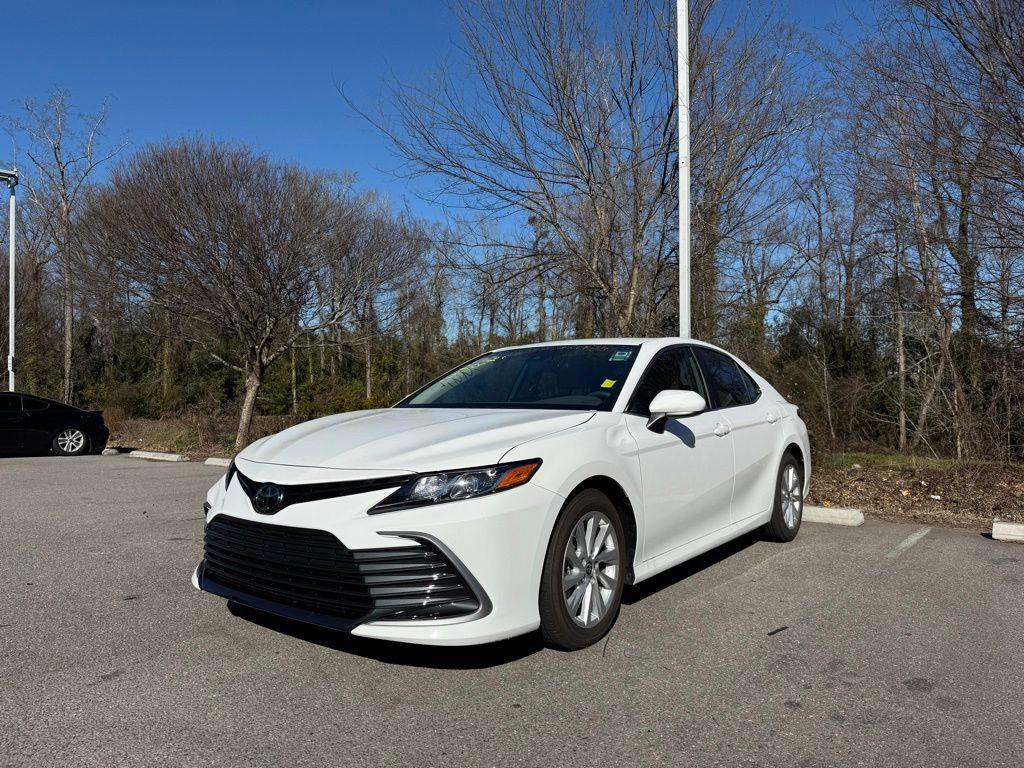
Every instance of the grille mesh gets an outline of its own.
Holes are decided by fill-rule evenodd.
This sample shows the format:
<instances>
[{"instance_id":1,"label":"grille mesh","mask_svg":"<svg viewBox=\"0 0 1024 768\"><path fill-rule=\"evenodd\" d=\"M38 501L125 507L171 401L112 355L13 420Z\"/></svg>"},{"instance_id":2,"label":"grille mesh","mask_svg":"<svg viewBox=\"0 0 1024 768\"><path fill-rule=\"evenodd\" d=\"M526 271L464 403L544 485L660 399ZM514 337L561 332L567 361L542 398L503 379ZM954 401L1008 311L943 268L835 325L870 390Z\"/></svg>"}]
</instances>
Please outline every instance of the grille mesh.
<instances>
[{"instance_id":1,"label":"grille mesh","mask_svg":"<svg viewBox=\"0 0 1024 768\"><path fill-rule=\"evenodd\" d=\"M245 602L245 595L285 608L357 623L377 619L430 618L464 615L479 609L477 597L448 558L428 541L399 548L348 550L336 537L324 531L267 524L217 514L206 527L203 579L241 594L238 602Z\"/></svg>"}]
</instances>

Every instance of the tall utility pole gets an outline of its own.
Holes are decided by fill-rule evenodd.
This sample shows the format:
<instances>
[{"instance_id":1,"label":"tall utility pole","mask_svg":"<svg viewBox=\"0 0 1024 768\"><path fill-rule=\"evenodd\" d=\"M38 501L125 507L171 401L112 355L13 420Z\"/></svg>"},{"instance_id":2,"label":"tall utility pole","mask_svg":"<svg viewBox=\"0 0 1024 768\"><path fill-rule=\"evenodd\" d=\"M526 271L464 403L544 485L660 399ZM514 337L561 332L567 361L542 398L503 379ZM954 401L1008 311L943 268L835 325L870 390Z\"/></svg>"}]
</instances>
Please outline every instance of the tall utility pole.
<instances>
[{"instance_id":1,"label":"tall utility pole","mask_svg":"<svg viewBox=\"0 0 1024 768\"><path fill-rule=\"evenodd\" d=\"M679 312L680 337L691 337L690 232L690 146L689 115L689 59L688 36L688 0L677 0L677 18L678 96L677 100L679 145Z\"/></svg>"},{"instance_id":2,"label":"tall utility pole","mask_svg":"<svg viewBox=\"0 0 1024 768\"><path fill-rule=\"evenodd\" d=\"M0 169L0 180L6 183L9 190L9 346L7 362L9 392L14 390L15 386L14 371L15 338L15 245L16 223L16 196L15 191L19 178L17 170L6 170Z\"/></svg>"}]
</instances>

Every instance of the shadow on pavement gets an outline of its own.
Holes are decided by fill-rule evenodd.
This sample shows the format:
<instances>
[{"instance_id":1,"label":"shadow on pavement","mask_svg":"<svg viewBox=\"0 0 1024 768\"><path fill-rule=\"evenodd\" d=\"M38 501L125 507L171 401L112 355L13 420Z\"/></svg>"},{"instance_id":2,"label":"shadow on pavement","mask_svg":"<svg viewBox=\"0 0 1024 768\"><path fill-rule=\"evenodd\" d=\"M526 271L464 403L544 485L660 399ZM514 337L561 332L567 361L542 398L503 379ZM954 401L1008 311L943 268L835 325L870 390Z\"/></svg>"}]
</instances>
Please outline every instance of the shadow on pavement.
<instances>
[{"instance_id":1,"label":"shadow on pavement","mask_svg":"<svg viewBox=\"0 0 1024 768\"><path fill-rule=\"evenodd\" d=\"M538 652L545 647L538 631L508 640L476 646L427 646L368 639L303 623L264 613L235 602L229 602L229 610L235 616L289 636L335 650L392 664L437 669L479 669L499 666L513 662Z\"/></svg>"},{"instance_id":2,"label":"shadow on pavement","mask_svg":"<svg viewBox=\"0 0 1024 768\"><path fill-rule=\"evenodd\" d=\"M456 647L416 645L364 638L268 614L235 602L229 602L229 610L235 616L280 633L334 650L397 665L441 669L479 669L499 666L519 660L544 649L543 641L538 631L507 640L484 645ZM736 554L762 540L761 531L754 531L625 590L622 601L626 605L632 605Z\"/></svg>"},{"instance_id":3,"label":"shadow on pavement","mask_svg":"<svg viewBox=\"0 0 1024 768\"><path fill-rule=\"evenodd\" d=\"M625 590L622 600L624 605L632 605L699 572L724 560L763 540L760 528L713 549L704 554L685 562Z\"/></svg>"}]
</instances>

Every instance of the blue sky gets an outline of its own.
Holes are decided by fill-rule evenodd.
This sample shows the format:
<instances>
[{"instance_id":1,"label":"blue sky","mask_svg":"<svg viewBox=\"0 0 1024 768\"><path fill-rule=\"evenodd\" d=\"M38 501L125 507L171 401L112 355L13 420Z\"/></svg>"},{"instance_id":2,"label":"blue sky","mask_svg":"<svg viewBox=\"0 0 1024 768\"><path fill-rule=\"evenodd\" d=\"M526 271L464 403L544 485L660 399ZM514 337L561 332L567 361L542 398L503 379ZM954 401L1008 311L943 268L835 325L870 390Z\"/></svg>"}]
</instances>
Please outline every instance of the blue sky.
<instances>
[{"instance_id":1,"label":"blue sky","mask_svg":"<svg viewBox=\"0 0 1024 768\"><path fill-rule=\"evenodd\" d=\"M25 97L43 99L54 86L68 89L78 107L91 111L105 100L109 107L108 135L114 140L125 136L134 148L152 141L192 134L248 143L278 159L323 169L356 171L362 184L383 189L397 205L408 199L416 213L430 216L429 206L415 201L407 182L392 175L397 163L378 134L350 111L337 92L339 83L357 103L371 109L383 95L383 79L392 73L401 80L426 78L452 49L458 32L442 0L387 0L318 2L212 1L158 2L117 0L27 2L8 0L0 14L7 49L0 65L0 114L12 114ZM812 32L823 33L831 25L843 23L860 4L852 0L780 0L777 5ZM10 161L10 141L1 137L0 161Z\"/></svg>"}]
</instances>

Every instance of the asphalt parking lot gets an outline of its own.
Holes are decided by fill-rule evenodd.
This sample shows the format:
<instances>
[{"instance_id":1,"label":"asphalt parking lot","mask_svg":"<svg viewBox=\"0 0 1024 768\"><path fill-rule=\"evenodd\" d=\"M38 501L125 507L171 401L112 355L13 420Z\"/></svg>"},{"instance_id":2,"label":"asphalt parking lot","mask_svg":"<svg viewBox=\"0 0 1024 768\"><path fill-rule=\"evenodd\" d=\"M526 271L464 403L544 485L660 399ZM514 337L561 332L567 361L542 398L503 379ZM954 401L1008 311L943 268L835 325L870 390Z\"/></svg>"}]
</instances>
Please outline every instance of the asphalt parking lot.
<instances>
[{"instance_id":1,"label":"asphalt parking lot","mask_svg":"<svg viewBox=\"0 0 1024 768\"><path fill-rule=\"evenodd\" d=\"M21 766L425 766L672 765L775 766L1024 766L1024 546L991 541L972 532L870 521L859 529L806 524L794 544L778 545L748 537L632 590L608 641L573 655L544 649L536 636L476 649L435 649L364 642L228 608L223 600L194 591L188 580L202 550L202 496L222 471L194 464L159 464L118 457L0 459L0 763Z\"/></svg>"}]
</instances>

